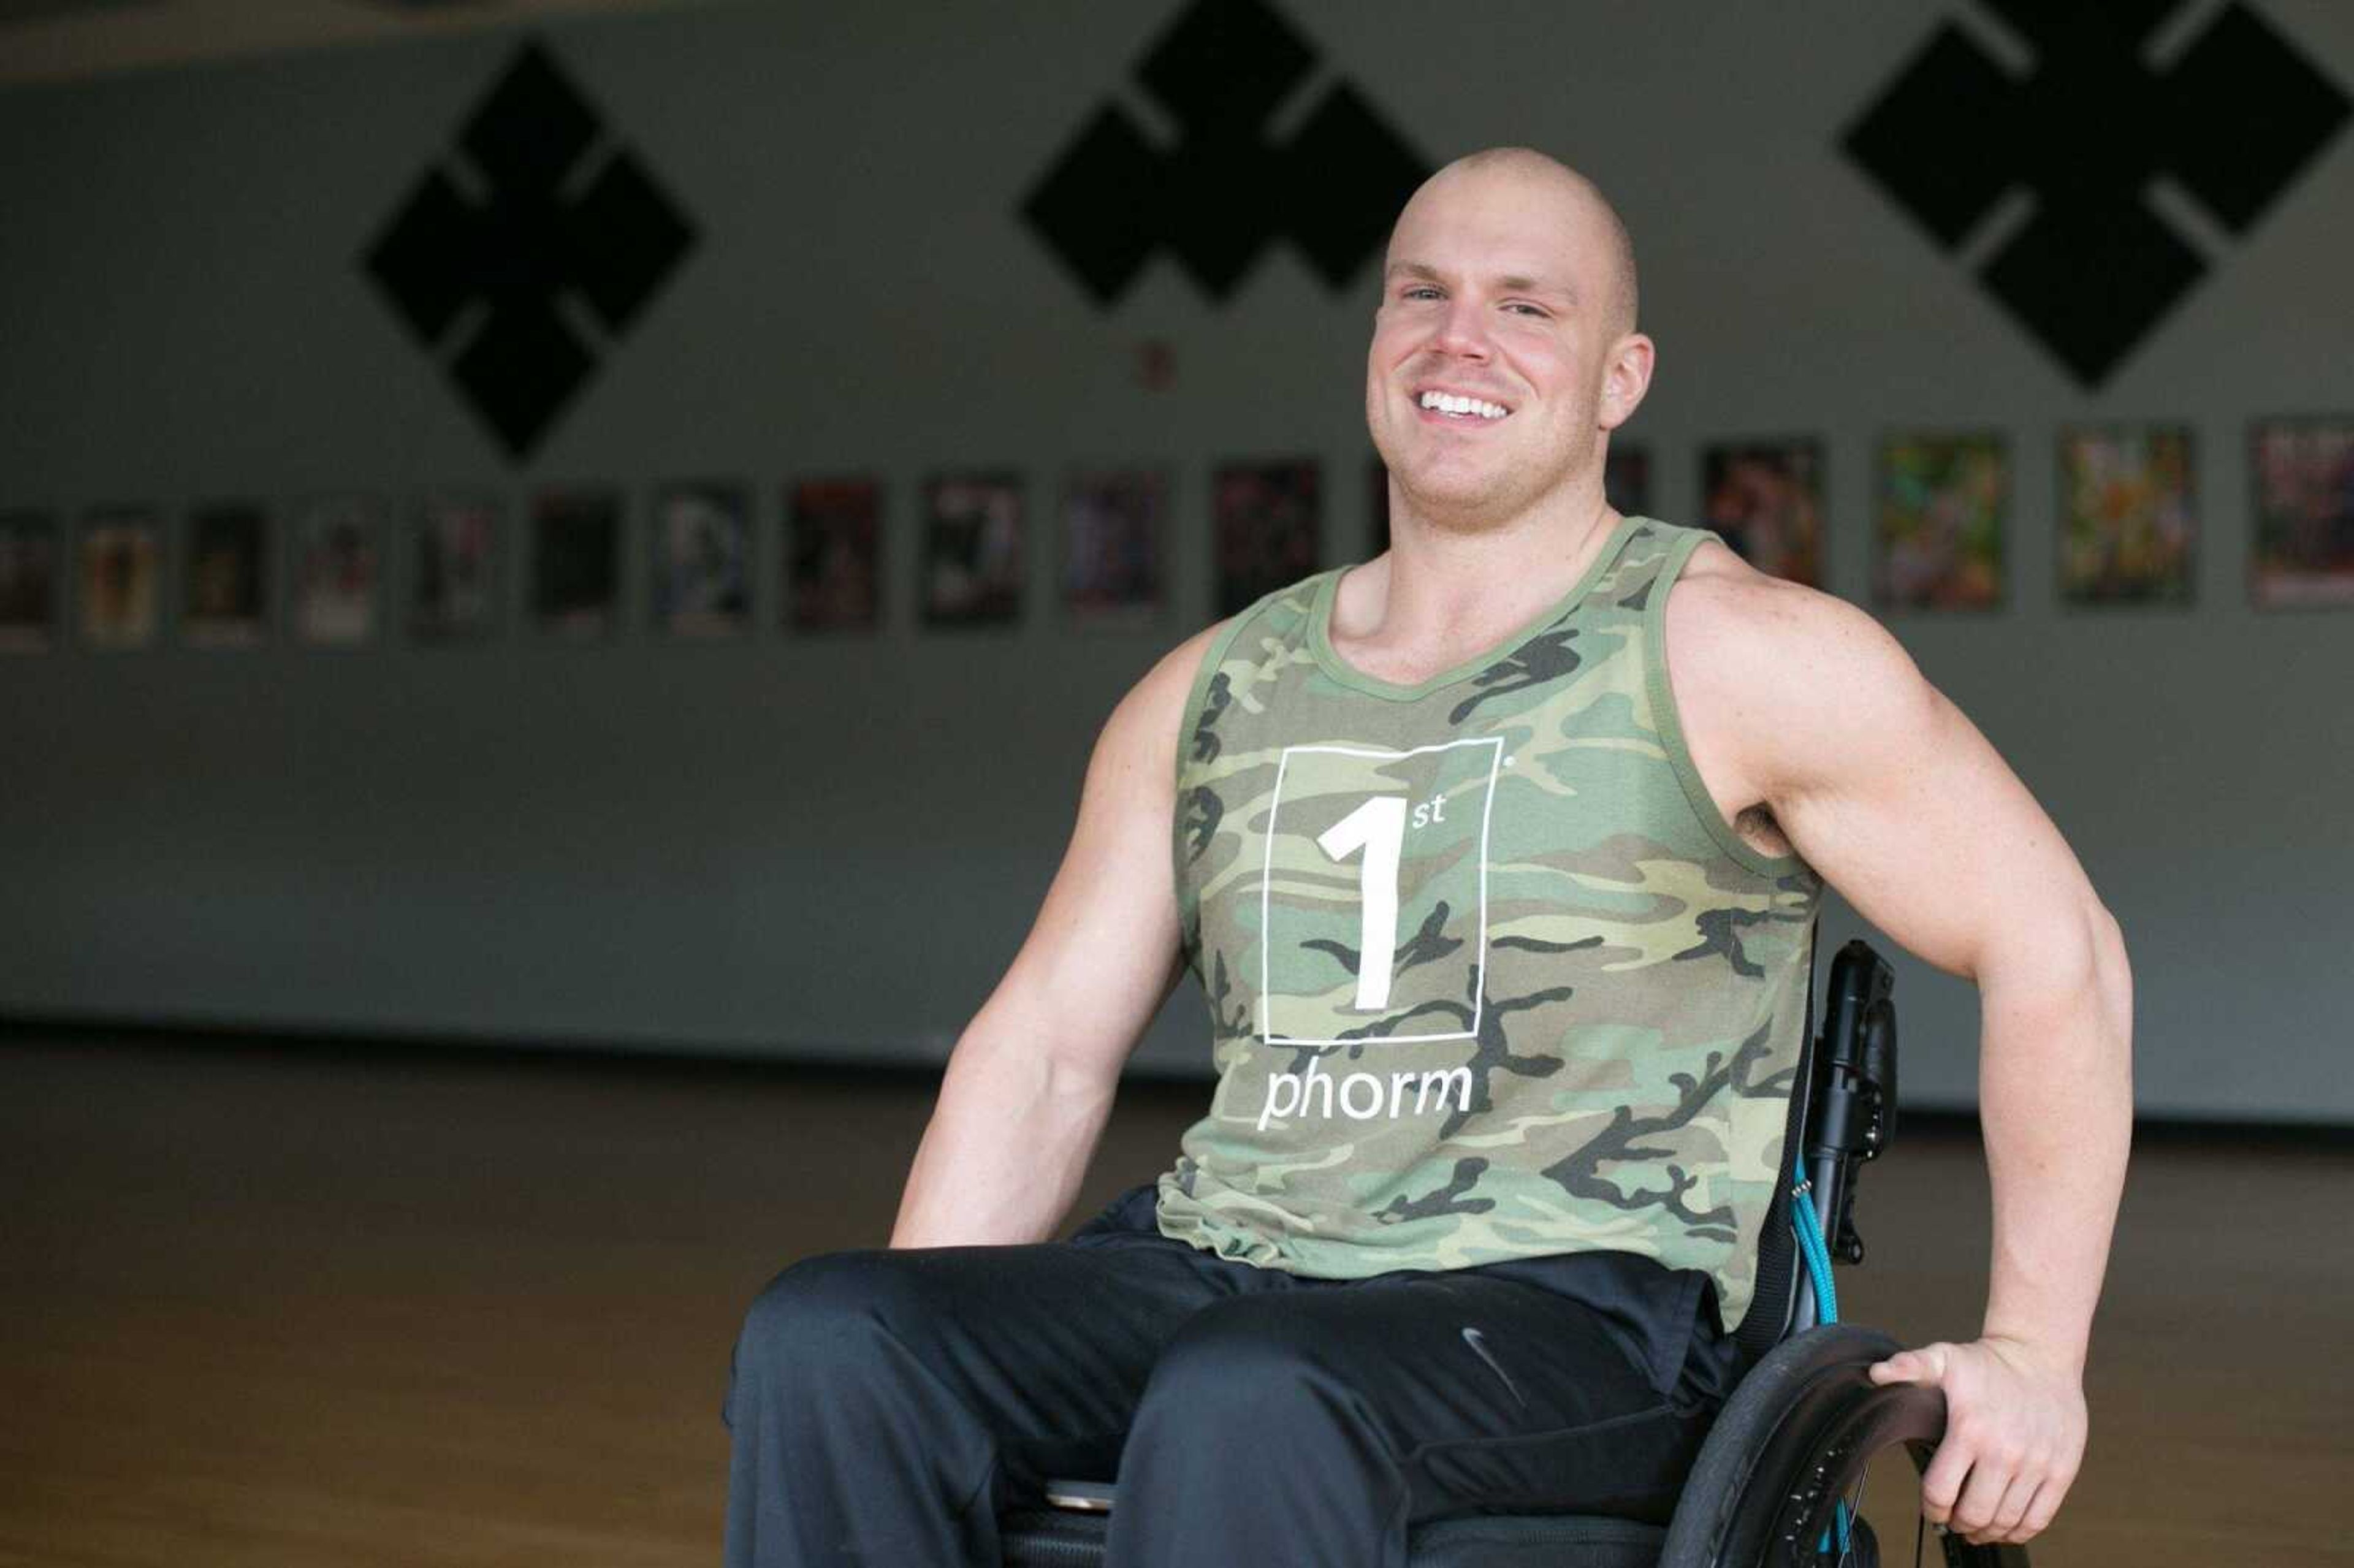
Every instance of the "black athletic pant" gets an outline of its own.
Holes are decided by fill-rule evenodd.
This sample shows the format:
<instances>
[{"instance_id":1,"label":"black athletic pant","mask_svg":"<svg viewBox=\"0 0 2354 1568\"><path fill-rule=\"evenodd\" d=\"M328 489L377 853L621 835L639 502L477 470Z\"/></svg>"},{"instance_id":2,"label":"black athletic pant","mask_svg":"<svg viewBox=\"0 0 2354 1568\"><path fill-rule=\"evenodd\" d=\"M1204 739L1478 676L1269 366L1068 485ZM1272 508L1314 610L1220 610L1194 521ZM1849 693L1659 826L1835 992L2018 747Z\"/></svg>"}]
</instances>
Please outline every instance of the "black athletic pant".
<instances>
[{"instance_id":1,"label":"black athletic pant","mask_svg":"<svg viewBox=\"0 0 2354 1568\"><path fill-rule=\"evenodd\" d=\"M737 1346L725 1417L734 1436L725 1552L731 1568L806 1568L851 1563L926 1568L1000 1563L999 1510L1037 1498L1046 1477L1118 1479L1107 1568L1400 1568L1409 1523L1450 1513L1567 1510L1665 1521L1708 1425L1744 1368L1737 1348L1720 1334L1707 1277L1628 1254L1593 1253L1343 1280L1311 1279L1222 1258L1157 1234L1150 1182L1128 1191L1066 1243L832 1252L789 1266L753 1304Z\"/></svg>"}]
</instances>

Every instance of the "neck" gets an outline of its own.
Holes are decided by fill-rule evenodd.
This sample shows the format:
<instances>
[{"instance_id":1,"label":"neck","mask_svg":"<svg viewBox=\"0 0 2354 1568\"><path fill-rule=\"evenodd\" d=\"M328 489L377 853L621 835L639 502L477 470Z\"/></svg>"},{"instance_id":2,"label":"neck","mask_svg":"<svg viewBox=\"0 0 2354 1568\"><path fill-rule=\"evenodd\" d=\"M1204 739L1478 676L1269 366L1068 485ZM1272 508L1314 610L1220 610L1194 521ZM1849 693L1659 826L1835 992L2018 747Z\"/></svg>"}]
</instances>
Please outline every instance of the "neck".
<instances>
[{"instance_id":1,"label":"neck","mask_svg":"<svg viewBox=\"0 0 2354 1568\"><path fill-rule=\"evenodd\" d=\"M1500 524L1469 529L1434 519L1405 496L1394 478L1390 482L1392 539L1387 556L1352 577L1364 577L1363 591L1350 609L1348 633L1355 640L1398 649L1435 649L1515 628L1568 592L1592 563L1621 517L1598 493L1569 494Z\"/></svg>"}]
</instances>

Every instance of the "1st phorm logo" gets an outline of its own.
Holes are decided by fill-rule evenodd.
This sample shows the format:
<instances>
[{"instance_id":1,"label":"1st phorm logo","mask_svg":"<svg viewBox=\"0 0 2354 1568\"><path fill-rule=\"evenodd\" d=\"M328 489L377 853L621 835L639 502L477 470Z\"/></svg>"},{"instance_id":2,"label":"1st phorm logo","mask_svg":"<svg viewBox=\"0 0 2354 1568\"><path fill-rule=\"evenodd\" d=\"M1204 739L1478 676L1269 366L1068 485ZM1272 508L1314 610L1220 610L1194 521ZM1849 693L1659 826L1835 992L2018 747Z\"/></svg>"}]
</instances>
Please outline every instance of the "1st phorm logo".
<instances>
[{"instance_id":1,"label":"1st phorm logo","mask_svg":"<svg viewBox=\"0 0 2354 1568\"><path fill-rule=\"evenodd\" d=\"M1341 1114L1353 1120L1379 1118L1397 1118L1410 1086L1414 1091L1413 1114L1448 1109L1449 1091L1453 1090L1456 1108L1468 1108L1472 1077L1467 1065L1445 1070L1396 1070L1384 1075L1359 1071L1338 1078L1318 1071L1320 1058L1311 1057L1304 1073L1275 1073L1268 1077L1266 1101L1257 1125L1262 1132L1273 1118L1305 1114L1317 1090L1322 1093L1322 1118L1331 1119L1336 1103Z\"/></svg>"}]
</instances>

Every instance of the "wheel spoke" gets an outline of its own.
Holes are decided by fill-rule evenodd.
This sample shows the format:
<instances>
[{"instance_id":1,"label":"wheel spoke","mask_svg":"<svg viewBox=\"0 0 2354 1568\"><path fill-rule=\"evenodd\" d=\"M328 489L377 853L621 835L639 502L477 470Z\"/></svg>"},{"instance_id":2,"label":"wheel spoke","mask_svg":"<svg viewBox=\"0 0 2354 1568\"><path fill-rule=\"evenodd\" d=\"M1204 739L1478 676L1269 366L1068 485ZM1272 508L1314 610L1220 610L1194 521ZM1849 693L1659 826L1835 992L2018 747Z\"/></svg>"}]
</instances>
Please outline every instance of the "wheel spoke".
<instances>
[{"instance_id":1,"label":"wheel spoke","mask_svg":"<svg viewBox=\"0 0 2354 1568\"><path fill-rule=\"evenodd\" d=\"M1846 1517L1849 1521L1861 1517L1861 1502L1871 1467L1872 1456L1867 1455L1863 1465L1858 1475L1851 1492L1845 1499ZM1846 1531L1842 1521L1842 1539L1838 1568L1848 1568L1853 1554L1852 1533Z\"/></svg>"}]
</instances>

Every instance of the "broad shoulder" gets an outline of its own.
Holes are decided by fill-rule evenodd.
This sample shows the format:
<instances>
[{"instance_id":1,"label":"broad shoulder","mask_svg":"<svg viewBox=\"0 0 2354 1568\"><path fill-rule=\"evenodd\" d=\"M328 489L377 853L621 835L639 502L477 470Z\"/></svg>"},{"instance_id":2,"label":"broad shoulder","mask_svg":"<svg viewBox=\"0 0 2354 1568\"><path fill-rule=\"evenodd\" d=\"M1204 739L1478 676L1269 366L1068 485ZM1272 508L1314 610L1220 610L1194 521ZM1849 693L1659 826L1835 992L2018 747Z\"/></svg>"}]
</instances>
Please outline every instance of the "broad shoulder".
<instances>
[{"instance_id":1,"label":"broad shoulder","mask_svg":"<svg viewBox=\"0 0 2354 1568\"><path fill-rule=\"evenodd\" d=\"M1695 762L1714 789L1720 777L1731 794L1767 800L1888 728L1933 697L1930 689L1901 643L1872 615L1837 596L1762 574L1713 538L1698 546L1670 588L1663 613L1670 680Z\"/></svg>"},{"instance_id":2,"label":"broad shoulder","mask_svg":"<svg viewBox=\"0 0 2354 1568\"><path fill-rule=\"evenodd\" d=\"M1696 664L1714 664L1726 655L1751 655L1769 652L1822 659L1867 658L1880 642L1894 647L1893 641L1872 616L1839 597L1760 572L1716 539L1702 540L1671 586L1665 609L1671 657L1692 656Z\"/></svg>"},{"instance_id":3,"label":"broad shoulder","mask_svg":"<svg viewBox=\"0 0 2354 1568\"><path fill-rule=\"evenodd\" d=\"M1172 769L1186 705L1194 683L1214 643L1231 622L1231 617L1206 626L1164 653L1119 702L1104 729L1104 744L1117 747L1141 761L1166 764L1165 771Z\"/></svg>"},{"instance_id":4,"label":"broad shoulder","mask_svg":"<svg viewBox=\"0 0 2354 1568\"><path fill-rule=\"evenodd\" d=\"M1207 625L1165 653L1144 681L1155 683L1166 701L1168 692L1173 689L1175 704L1181 708L1214 645L1236 618L1230 616Z\"/></svg>"}]
</instances>

